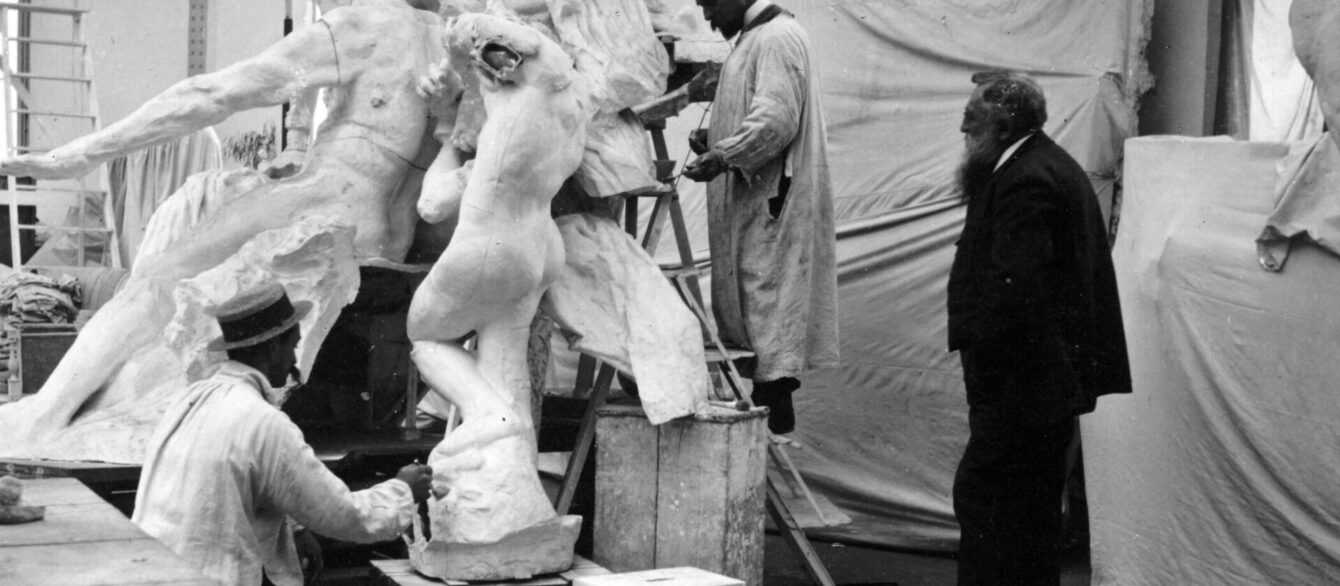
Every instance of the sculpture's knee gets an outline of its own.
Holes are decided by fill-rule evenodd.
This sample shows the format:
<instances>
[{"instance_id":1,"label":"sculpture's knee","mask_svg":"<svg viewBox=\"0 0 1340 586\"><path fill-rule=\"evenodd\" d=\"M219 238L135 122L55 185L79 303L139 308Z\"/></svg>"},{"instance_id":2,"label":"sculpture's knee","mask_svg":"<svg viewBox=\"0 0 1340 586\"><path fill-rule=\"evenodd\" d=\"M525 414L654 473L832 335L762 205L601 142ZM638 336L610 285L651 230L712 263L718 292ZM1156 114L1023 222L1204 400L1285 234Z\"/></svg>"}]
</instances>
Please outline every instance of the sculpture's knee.
<instances>
[{"instance_id":1,"label":"sculpture's knee","mask_svg":"<svg viewBox=\"0 0 1340 586\"><path fill-rule=\"evenodd\" d=\"M407 314L406 332L409 340L418 348L420 342L436 342L442 339L433 333L438 329L439 320L433 310L435 303L434 295L430 294L421 287L413 296Z\"/></svg>"},{"instance_id":2,"label":"sculpture's knee","mask_svg":"<svg viewBox=\"0 0 1340 586\"><path fill-rule=\"evenodd\" d=\"M411 312L410 318L407 322L406 329L408 338L411 342L415 351L419 348L420 343L433 341L423 319L413 319L413 312ZM412 357L416 352L412 351Z\"/></svg>"}]
</instances>

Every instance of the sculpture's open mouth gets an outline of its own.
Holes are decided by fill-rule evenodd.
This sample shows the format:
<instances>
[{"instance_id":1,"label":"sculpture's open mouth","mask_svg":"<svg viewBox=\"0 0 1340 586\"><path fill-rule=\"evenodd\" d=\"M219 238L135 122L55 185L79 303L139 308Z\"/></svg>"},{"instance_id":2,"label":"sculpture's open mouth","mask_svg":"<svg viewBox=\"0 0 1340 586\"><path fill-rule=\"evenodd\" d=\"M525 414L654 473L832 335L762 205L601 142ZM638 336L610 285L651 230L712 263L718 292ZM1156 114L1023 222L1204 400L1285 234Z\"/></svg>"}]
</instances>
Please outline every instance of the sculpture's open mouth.
<instances>
[{"instance_id":1,"label":"sculpture's open mouth","mask_svg":"<svg viewBox=\"0 0 1340 586\"><path fill-rule=\"evenodd\" d=\"M495 83L512 83L517 69L524 61L524 57L518 52L506 45L495 41L491 41L478 48L473 56L474 65L488 78Z\"/></svg>"}]
</instances>

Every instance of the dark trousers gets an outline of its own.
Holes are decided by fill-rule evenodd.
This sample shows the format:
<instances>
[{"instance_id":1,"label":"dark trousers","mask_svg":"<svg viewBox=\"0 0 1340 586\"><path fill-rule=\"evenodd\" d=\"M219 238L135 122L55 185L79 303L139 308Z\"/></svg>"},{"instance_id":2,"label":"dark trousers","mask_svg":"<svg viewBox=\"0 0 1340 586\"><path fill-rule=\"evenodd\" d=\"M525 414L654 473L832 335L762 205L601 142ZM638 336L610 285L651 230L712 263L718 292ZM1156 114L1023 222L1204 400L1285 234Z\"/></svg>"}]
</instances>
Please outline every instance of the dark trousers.
<instances>
[{"instance_id":1,"label":"dark trousers","mask_svg":"<svg viewBox=\"0 0 1340 586\"><path fill-rule=\"evenodd\" d=\"M1074 433L1074 419L1069 417L1047 422L1024 422L1018 414L998 406L972 406L969 415L970 438L955 477L953 491L954 510L961 529L957 582L959 586L1055 586L1059 584L1059 554L1062 526L1061 501L1065 477L1065 453Z\"/></svg>"}]
</instances>

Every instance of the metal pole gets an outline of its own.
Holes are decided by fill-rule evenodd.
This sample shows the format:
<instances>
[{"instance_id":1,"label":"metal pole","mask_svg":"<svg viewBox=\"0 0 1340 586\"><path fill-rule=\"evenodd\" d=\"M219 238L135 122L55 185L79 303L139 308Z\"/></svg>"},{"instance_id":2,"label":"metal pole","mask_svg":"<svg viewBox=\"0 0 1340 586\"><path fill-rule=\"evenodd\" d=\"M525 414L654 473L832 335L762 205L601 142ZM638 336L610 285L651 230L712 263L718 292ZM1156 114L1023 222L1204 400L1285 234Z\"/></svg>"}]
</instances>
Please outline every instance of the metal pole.
<instances>
[{"instance_id":1,"label":"metal pole","mask_svg":"<svg viewBox=\"0 0 1340 586\"><path fill-rule=\"evenodd\" d=\"M21 262L18 213L19 207L17 196L17 177L7 177L6 188L10 196L7 204L9 208L9 235L11 250L10 266L16 270L20 268ZM6 122L6 147L13 146L18 137L17 124L17 116L10 118L10 114L13 110L10 95L10 90L7 86L3 91ZM9 8L0 8L0 33L7 41L9 34ZM0 59L9 60L9 54L7 45L4 52L0 55ZM5 67L5 71L12 71L10 67Z\"/></svg>"}]
</instances>

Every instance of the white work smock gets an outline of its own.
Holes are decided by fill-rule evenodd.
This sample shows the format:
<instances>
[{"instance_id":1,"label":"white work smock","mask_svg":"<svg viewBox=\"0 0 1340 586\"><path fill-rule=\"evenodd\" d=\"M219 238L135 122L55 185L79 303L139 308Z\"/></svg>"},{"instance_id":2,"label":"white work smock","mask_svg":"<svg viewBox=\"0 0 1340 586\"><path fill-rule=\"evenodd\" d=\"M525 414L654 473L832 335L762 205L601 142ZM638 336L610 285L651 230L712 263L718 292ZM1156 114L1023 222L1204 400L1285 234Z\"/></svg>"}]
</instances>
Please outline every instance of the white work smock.
<instances>
[{"instance_id":1,"label":"white work smock","mask_svg":"<svg viewBox=\"0 0 1340 586\"><path fill-rule=\"evenodd\" d=\"M713 105L709 133L711 148L722 153L731 170L710 181L707 191L709 236L712 258L712 304L722 338L729 345L752 349L758 358L753 381L767 381L794 376L811 369L838 366L838 345L834 210L819 89L808 36L794 18L785 13L744 32L723 67ZM769 201L780 194L784 177L790 182L782 207L773 215Z\"/></svg>"},{"instance_id":2,"label":"white work smock","mask_svg":"<svg viewBox=\"0 0 1340 586\"><path fill-rule=\"evenodd\" d=\"M409 526L416 511L409 485L396 478L354 493L318 459L295 424L264 397L265 377L244 363L222 362L213 376L190 385L183 396L168 409L153 436L138 487L133 522L222 585L260 585L263 571L276 586L302 585L303 575L287 516L318 534L350 542L373 542L394 539Z\"/></svg>"}]
</instances>

